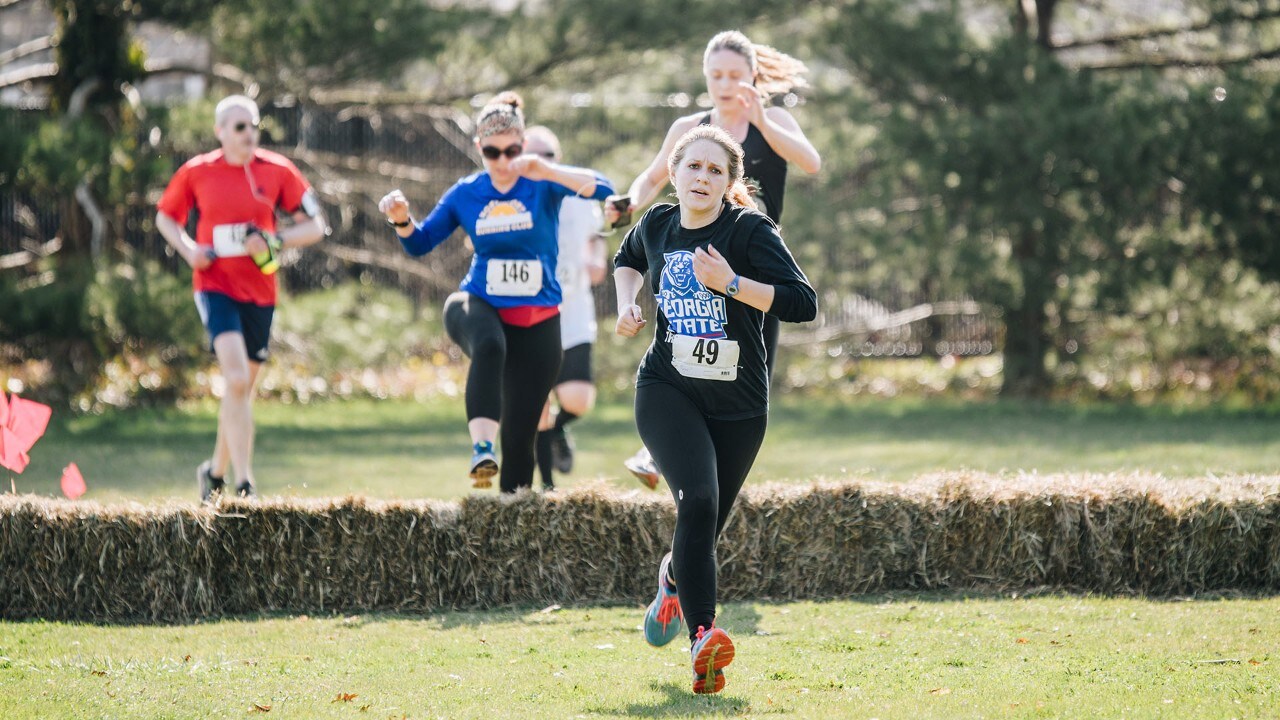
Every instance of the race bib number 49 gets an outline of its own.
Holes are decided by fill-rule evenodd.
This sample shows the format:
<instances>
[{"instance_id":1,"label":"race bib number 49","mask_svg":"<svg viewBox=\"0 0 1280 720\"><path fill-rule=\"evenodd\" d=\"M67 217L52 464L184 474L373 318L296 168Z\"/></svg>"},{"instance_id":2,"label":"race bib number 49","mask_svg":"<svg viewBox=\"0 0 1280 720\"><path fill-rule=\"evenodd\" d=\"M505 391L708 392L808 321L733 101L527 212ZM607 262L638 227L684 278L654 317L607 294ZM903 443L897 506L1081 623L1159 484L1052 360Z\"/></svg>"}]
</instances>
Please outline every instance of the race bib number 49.
<instances>
[{"instance_id":1,"label":"race bib number 49","mask_svg":"<svg viewBox=\"0 0 1280 720\"><path fill-rule=\"evenodd\" d=\"M682 375L690 378L723 381L736 381L740 348L737 341L725 339L711 339L682 335L673 335L672 340L673 367Z\"/></svg>"},{"instance_id":2,"label":"race bib number 49","mask_svg":"<svg viewBox=\"0 0 1280 720\"><path fill-rule=\"evenodd\" d=\"M524 260L490 259L487 266L486 283L487 293L494 296L517 297L530 297L538 295L542 291L543 282L542 278L543 270L540 260Z\"/></svg>"}]
</instances>

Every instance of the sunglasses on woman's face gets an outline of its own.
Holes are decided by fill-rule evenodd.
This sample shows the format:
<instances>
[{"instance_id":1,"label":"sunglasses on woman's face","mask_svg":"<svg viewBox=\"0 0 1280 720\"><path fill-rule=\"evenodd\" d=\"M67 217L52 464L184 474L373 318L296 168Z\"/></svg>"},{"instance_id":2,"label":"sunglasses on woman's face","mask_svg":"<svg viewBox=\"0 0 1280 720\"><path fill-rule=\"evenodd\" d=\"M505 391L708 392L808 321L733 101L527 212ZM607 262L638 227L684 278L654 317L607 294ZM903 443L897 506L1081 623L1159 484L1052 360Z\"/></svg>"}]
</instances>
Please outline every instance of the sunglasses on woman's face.
<instances>
[{"instance_id":1,"label":"sunglasses on woman's face","mask_svg":"<svg viewBox=\"0 0 1280 720\"><path fill-rule=\"evenodd\" d=\"M259 125L255 121L254 123L243 121L235 123L232 127L236 133L244 132L248 128L258 129Z\"/></svg>"},{"instance_id":2,"label":"sunglasses on woman's face","mask_svg":"<svg viewBox=\"0 0 1280 720\"><path fill-rule=\"evenodd\" d=\"M495 146L486 145L481 147L481 152L486 159L493 160L497 160L500 156L504 155L509 159L513 159L519 156L523 153L523 144L517 143L501 149Z\"/></svg>"}]
</instances>

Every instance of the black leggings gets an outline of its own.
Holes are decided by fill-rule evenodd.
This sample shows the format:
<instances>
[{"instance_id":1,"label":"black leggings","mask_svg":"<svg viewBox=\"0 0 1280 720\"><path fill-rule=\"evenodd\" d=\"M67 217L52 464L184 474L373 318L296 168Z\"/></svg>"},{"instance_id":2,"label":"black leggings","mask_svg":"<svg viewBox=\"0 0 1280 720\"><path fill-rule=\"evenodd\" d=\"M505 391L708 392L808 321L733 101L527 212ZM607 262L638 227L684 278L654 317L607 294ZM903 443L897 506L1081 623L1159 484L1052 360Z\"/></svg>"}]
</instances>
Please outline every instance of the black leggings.
<instances>
[{"instance_id":1,"label":"black leggings","mask_svg":"<svg viewBox=\"0 0 1280 720\"><path fill-rule=\"evenodd\" d=\"M716 541L728 518L735 500L759 451L767 427L767 415L732 422L707 418L687 396L671 385L658 383L637 388L635 410L639 433L663 474L676 501L677 517L672 547L673 561L672 566L680 603L692 640L699 625L709 629L715 619L717 583Z\"/></svg>"},{"instance_id":2,"label":"black leggings","mask_svg":"<svg viewBox=\"0 0 1280 720\"><path fill-rule=\"evenodd\" d=\"M500 445L502 456L499 485L502 492L514 492L520 487L531 488L535 464L535 440L543 406L558 375L562 356L559 315L527 328L504 324L496 309L483 299L465 292L456 292L447 299L444 308L444 322L447 333L471 359L465 394L467 419L486 418L500 422Z\"/></svg>"}]
</instances>

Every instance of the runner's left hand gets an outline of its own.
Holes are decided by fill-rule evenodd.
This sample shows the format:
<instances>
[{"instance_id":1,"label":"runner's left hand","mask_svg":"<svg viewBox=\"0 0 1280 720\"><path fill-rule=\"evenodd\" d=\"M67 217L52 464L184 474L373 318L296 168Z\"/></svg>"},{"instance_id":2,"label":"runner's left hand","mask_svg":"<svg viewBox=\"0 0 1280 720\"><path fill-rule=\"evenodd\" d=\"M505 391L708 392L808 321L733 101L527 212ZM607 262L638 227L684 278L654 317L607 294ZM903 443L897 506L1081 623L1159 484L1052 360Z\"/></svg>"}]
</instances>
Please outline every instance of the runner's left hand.
<instances>
[{"instance_id":1,"label":"runner's left hand","mask_svg":"<svg viewBox=\"0 0 1280 720\"><path fill-rule=\"evenodd\" d=\"M256 231L245 236L244 241L244 245L245 251L251 255L255 255L266 252L268 248L268 242L261 231Z\"/></svg>"},{"instance_id":2,"label":"runner's left hand","mask_svg":"<svg viewBox=\"0 0 1280 720\"><path fill-rule=\"evenodd\" d=\"M739 87L739 100L746 112L749 122L758 128L763 126L765 121L765 109L760 95L756 87L746 82L740 82Z\"/></svg>"},{"instance_id":3,"label":"runner's left hand","mask_svg":"<svg viewBox=\"0 0 1280 720\"><path fill-rule=\"evenodd\" d=\"M694 269L695 277L706 287L723 293L727 285L732 281L736 274L727 261L713 246L707 245L705 249L701 247L696 248L694 252Z\"/></svg>"}]
</instances>

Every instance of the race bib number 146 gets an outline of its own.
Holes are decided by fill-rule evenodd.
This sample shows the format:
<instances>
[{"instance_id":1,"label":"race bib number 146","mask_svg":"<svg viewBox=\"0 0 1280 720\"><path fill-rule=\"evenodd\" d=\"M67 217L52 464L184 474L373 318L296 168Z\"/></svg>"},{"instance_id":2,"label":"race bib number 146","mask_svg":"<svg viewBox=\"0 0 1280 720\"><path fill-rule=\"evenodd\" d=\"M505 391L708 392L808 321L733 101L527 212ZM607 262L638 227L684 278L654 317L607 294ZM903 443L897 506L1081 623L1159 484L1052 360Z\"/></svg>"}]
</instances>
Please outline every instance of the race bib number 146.
<instances>
[{"instance_id":1,"label":"race bib number 146","mask_svg":"<svg viewBox=\"0 0 1280 720\"><path fill-rule=\"evenodd\" d=\"M490 259L487 266L486 281L487 293L494 296L519 297L530 297L538 295L542 288L542 278L543 272L542 263L537 259L529 260Z\"/></svg>"}]
</instances>

